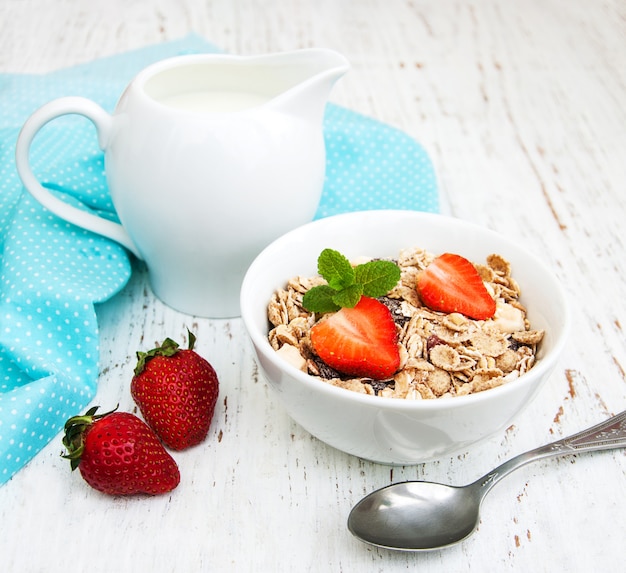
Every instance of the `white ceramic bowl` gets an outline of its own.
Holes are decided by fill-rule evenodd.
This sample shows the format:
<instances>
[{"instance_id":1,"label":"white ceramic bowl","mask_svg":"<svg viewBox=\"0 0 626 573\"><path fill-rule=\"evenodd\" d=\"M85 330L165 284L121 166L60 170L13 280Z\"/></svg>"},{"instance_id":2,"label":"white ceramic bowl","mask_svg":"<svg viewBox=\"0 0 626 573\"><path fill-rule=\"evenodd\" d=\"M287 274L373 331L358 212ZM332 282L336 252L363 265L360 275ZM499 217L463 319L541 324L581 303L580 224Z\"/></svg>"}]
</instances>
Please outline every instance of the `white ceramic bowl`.
<instances>
[{"instance_id":1,"label":"white ceramic bowl","mask_svg":"<svg viewBox=\"0 0 626 573\"><path fill-rule=\"evenodd\" d=\"M259 254L248 270L241 289L241 307L242 317L255 349L260 366L276 396L291 417L315 437L340 450L368 460L389 464L415 464L451 455L503 430L536 395L551 373L564 346L569 322L569 313L564 292L551 271L542 261L508 239L492 231L455 218L412 211L366 211L325 218L298 228L276 240ZM546 329L536 364L530 371L508 384L471 395L442 399L410 401L366 395L333 386L304 373L279 357L268 343L267 305L273 292L284 286L289 278L298 275L312 276L316 274L317 257L324 248L335 248L351 259L361 256L376 257L395 257L400 249L418 245L436 254L448 251L458 253L475 262L484 262L486 255L498 252L511 262L513 277L519 282L532 327Z\"/></svg>"}]
</instances>

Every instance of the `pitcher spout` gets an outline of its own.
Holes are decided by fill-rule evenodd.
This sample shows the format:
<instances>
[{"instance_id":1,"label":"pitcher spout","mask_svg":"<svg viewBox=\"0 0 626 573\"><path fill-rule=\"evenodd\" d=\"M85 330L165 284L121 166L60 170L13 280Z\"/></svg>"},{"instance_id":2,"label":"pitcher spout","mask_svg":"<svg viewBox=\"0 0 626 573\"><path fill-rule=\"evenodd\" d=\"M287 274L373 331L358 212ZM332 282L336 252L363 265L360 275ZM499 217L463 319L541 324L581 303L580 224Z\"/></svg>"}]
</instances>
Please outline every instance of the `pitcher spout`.
<instances>
[{"instance_id":1,"label":"pitcher spout","mask_svg":"<svg viewBox=\"0 0 626 573\"><path fill-rule=\"evenodd\" d=\"M334 85L350 68L348 60L340 54L332 50L311 48L282 54L284 67L281 71L284 75L288 87L279 95L269 102L269 105L278 109L282 112L305 118L313 122L322 122L326 103Z\"/></svg>"}]
</instances>

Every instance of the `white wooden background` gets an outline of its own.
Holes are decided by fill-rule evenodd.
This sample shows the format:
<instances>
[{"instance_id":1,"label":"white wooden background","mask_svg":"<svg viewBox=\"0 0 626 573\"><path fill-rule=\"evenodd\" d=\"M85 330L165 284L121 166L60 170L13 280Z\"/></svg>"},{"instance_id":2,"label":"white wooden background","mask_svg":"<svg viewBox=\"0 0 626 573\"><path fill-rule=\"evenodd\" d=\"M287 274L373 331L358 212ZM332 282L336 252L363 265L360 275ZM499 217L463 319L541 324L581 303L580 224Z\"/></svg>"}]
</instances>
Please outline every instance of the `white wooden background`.
<instances>
[{"instance_id":1,"label":"white wooden background","mask_svg":"<svg viewBox=\"0 0 626 573\"><path fill-rule=\"evenodd\" d=\"M497 486L485 500L479 532L458 547L426 554L406 554L373 549L352 538L344 525L349 511L361 496L392 481L418 478L463 484L515 454L586 427L626 407L626 231L626 4L620 0L281 0L1 0L0 5L0 72L41 73L197 32L231 53L248 54L315 46L333 48L346 55L354 67L333 92L333 101L401 128L423 143L435 162L440 184L454 215L480 223L521 241L545 258L565 284L574 306L574 331L559 368L541 395L506 433L453 458L418 466L394 469L358 460L328 448L290 421L260 380L240 321L195 320L168 309L152 297L140 268L122 294L99 308L102 356L98 403L133 408L128 389L136 350L169 336L182 338L188 326L198 334L199 350L211 360L222 379L222 394L207 444L177 456L183 480L172 495L147 499L107 498L88 488L60 457L60 441L52 443L0 491L0 568L6 572L105 571L187 572L222 571L611 571L623 570L626 527L626 453L617 451L546 460L525 467Z\"/></svg>"}]
</instances>

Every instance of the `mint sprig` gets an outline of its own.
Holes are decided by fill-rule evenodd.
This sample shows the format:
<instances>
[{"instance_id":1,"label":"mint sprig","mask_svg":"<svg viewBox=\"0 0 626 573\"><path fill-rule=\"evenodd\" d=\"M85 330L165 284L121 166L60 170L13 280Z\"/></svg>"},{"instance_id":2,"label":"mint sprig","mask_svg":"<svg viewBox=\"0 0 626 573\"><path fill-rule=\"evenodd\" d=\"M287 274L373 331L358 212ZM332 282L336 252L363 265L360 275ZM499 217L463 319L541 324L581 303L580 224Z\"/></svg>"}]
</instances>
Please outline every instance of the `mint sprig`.
<instances>
[{"instance_id":1,"label":"mint sprig","mask_svg":"<svg viewBox=\"0 0 626 573\"><path fill-rule=\"evenodd\" d=\"M353 267L347 258L337 251L332 249L324 249L318 257L318 273L326 280L327 284L314 287L305 293L303 300L303 306L311 312L323 313L336 311L342 308L351 308L355 307L363 295L375 298L386 295L400 280L401 273L399 268L394 262L383 260L373 260Z\"/></svg>"}]
</instances>

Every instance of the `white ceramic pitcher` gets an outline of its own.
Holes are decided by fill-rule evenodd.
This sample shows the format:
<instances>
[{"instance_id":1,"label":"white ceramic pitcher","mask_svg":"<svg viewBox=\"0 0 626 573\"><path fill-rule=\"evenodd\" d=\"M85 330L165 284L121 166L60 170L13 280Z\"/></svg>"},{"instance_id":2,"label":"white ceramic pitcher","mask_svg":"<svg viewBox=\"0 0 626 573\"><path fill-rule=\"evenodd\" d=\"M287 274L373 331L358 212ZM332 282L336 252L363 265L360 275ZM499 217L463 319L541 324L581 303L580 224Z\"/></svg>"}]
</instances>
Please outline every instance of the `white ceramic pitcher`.
<instances>
[{"instance_id":1,"label":"white ceramic pitcher","mask_svg":"<svg viewBox=\"0 0 626 573\"><path fill-rule=\"evenodd\" d=\"M189 55L163 60L141 71L124 91L112 116L87 98L63 97L44 105L27 120L19 136L16 149L16 168L27 190L48 209L65 220L119 242L146 263L153 292L169 306L191 315L220 318L239 315L239 290L245 271L258 252L281 234L313 219L321 196L325 172L325 150L322 127L324 108L332 86L348 69L346 58L329 50L311 49L249 57L218 54ZM48 121L65 114L82 114L95 124L100 147L104 150L107 182L121 225L73 207L56 197L36 180L29 163L29 149L36 134Z\"/></svg>"}]
</instances>

